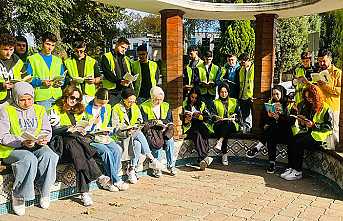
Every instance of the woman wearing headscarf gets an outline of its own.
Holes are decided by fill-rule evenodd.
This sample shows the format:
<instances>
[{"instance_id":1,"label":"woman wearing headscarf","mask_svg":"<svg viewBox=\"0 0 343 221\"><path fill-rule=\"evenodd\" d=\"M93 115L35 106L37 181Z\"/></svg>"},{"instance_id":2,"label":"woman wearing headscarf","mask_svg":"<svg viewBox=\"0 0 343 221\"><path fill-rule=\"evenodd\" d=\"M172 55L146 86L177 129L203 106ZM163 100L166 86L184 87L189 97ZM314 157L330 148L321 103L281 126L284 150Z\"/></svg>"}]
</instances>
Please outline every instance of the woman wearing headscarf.
<instances>
[{"instance_id":1,"label":"woman wearing headscarf","mask_svg":"<svg viewBox=\"0 0 343 221\"><path fill-rule=\"evenodd\" d=\"M214 124L213 127L215 135L219 138L216 145L216 148L221 150L223 154L222 157L222 165L228 165L228 156L227 147L228 139L232 133L235 133L241 130L242 119L239 105L237 99L229 97L230 88L228 84L222 83L218 88L218 92L219 98L214 101L215 113L213 117Z\"/></svg>"},{"instance_id":2,"label":"woman wearing headscarf","mask_svg":"<svg viewBox=\"0 0 343 221\"><path fill-rule=\"evenodd\" d=\"M263 114L263 129L264 133L261 142L263 142L256 145L256 146L247 152L247 157L253 158L257 155L259 151L262 146L262 143L266 145L268 150L269 165L267 169L267 173L275 173L276 148L277 144L286 144L288 145L291 138L291 134L289 114L288 105L289 105L288 98L286 94L286 90L282 85L277 85L272 88L272 96L268 103L273 108L267 110L265 107Z\"/></svg>"},{"instance_id":3,"label":"woman wearing headscarf","mask_svg":"<svg viewBox=\"0 0 343 221\"><path fill-rule=\"evenodd\" d=\"M89 145L89 141L85 139L86 132L84 128L88 125L79 125L84 116L85 108L82 102L82 94L79 88L72 86L67 86L63 91L62 97L57 100L50 110L50 121L53 127L54 136L50 145L60 156L62 162L72 163L74 165L76 172L76 185L77 189L81 194L81 200L85 206L89 206L93 204L92 198L89 193L89 184L96 179L102 187L107 186L110 178L102 174L102 173L93 157L95 156L96 150Z\"/></svg>"},{"instance_id":4,"label":"woman wearing headscarf","mask_svg":"<svg viewBox=\"0 0 343 221\"><path fill-rule=\"evenodd\" d=\"M6 106L0 109L0 158L3 158L3 162L12 166L14 181L12 189L12 204L14 212L18 215L25 215L25 201L35 200L34 183L36 179L41 195L39 203L42 208L48 208L50 204L50 187L54 184L56 177L56 168L58 160L58 155L51 150L47 145L50 140L52 135L52 131L47 114L44 107L34 104L34 89L29 83L23 82L19 82L14 85L13 91L14 103Z\"/></svg>"},{"instance_id":5,"label":"woman wearing headscarf","mask_svg":"<svg viewBox=\"0 0 343 221\"><path fill-rule=\"evenodd\" d=\"M183 102L183 133L187 134L187 138L192 140L195 146L195 148L198 154L198 159L201 170L205 170L205 168L209 166L213 160L212 158L208 156L209 148L209 144L208 139L211 133L213 133L213 129L210 123L211 117L205 103L200 100L201 94L199 88L192 88Z\"/></svg>"}]
</instances>

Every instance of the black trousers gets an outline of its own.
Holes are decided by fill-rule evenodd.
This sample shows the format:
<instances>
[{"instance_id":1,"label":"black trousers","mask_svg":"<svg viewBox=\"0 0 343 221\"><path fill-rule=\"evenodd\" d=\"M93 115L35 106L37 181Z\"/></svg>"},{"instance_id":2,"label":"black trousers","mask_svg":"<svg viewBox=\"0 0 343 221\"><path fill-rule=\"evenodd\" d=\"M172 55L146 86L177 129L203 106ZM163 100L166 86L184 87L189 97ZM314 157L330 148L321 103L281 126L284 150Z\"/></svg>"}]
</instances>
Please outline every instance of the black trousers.
<instances>
[{"instance_id":1,"label":"black trousers","mask_svg":"<svg viewBox=\"0 0 343 221\"><path fill-rule=\"evenodd\" d=\"M305 149L312 151L318 150L322 148L321 147L322 142L319 142L313 139L310 133L301 133L293 137L289 146L288 155L288 163L289 167L294 169L298 171L301 171L303 162L304 152Z\"/></svg>"},{"instance_id":2,"label":"black trousers","mask_svg":"<svg viewBox=\"0 0 343 221\"><path fill-rule=\"evenodd\" d=\"M234 123L230 121L219 121L215 123L213 127L215 134L216 137L219 138L223 137L224 139L221 148L222 153L225 154L227 153L227 147L228 139L232 133L238 132L237 131Z\"/></svg>"},{"instance_id":3,"label":"black trousers","mask_svg":"<svg viewBox=\"0 0 343 221\"><path fill-rule=\"evenodd\" d=\"M275 161L276 159L276 148L277 144L284 144L289 145L290 143L291 136L291 132L290 128L285 126L285 124L282 128L277 125L270 125L270 126L264 129L264 134L262 139L261 140L262 143L266 144L268 151L268 155L269 161Z\"/></svg>"},{"instance_id":4,"label":"black trousers","mask_svg":"<svg viewBox=\"0 0 343 221\"><path fill-rule=\"evenodd\" d=\"M193 119L195 120L192 120L192 125L190 129L189 128L188 138L192 140L195 145L195 148L198 154L199 160L200 161L204 159L208 156L209 146L208 137L209 139L209 131L205 124L201 121L197 120Z\"/></svg>"}]
</instances>

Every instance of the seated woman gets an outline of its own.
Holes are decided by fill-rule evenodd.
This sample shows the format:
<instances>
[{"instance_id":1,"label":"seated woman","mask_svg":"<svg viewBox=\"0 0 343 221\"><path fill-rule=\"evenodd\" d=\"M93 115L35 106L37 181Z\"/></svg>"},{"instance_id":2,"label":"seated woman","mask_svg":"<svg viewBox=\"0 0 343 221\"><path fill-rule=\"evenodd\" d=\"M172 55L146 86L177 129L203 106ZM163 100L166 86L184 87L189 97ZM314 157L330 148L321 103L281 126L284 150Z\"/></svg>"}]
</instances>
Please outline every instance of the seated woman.
<instances>
[{"instance_id":1,"label":"seated woman","mask_svg":"<svg viewBox=\"0 0 343 221\"><path fill-rule=\"evenodd\" d=\"M109 185L110 178L102 174L93 157L97 152L90 146L88 141L85 138L86 133L85 128L88 125L79 125L84 116L85 107L82 103L82 94L80 90L74 86L67 86L63 91L62 97L57 100L50 110L50 121L53 127L54 138L50 144L51 148L55 150L60 156L61 161L71 163L74 165L76 172L76 185L77 189L81 194L81 199L85 206L89 206L93 204L92 198L89 193L89 183L96 179L103 188Z\"/></svg>"},{"instance_id":2,"label":"seated woman","mask_svg":"<svg viewBox=\"0 0 343 221\"><path fill-rule=\"evenodd\" d=\"M291 132L289 115L288 106L288 98L286 94L286 89L280 85L276 85L272 90L272 97L268 104L273 104L274 110L264 111L263 116L263 128L264 132L263 136L262 141L266 146L268 150L269 166L267 169L267 173L275 173L276 148L276 144L286 144L288 145L291 138ZM246 153L248 158L254 158L258 153L263 144L260 143Z\"/></svg>"},{"instance_id":3,"label":"seated woman","mask_svg":"<svg viewBox=\"0 0 343 221\"><path fill-rule=\"evenodd\" d=\"M93 142L89 144L94 147L101 158L102 159L105 172L105 175L110 177L112 181L107 184L103 188L113 192L121 190L128 190L128 184L124 183L118 175L120 170L122 154L122 149L109 135L114 131L109 126L111 118L111 107L108 103L109 99L109 94L108 90L104 88L99 88L95 94L95 98L89 102L86 108L86 118L90 123L86 130L94 135Z\"/></svg>"},{"instance_id":4,"label":"seated woman","mask_svg":"<svg viewBox=\"0 0 343 221\"><path fill-rule=\"evenodd\" d=\"M230 89L228 84L224 83L218 87L219 98L214 101L215 110L215 114L213 117L214 123L213 127L215 135L219 138L216 145L216 148L221 150L223 154L222 157L222 161L223 165L228 165L228 160L227 145L228 139L232 133L237 133L240 129L241 119L241 112L237 100L229 97L229 93Z\"/></svg>"},{"instance_id":5,"label":"seated woman","mask_svg":"<svg viewBox=\"0 0 343 221\"><path fill-rule=\"evenodd\" d=\"M195 146L196 151L197 151L200 164L200 169L203 170L210 165L213 160L212 158L208 156L209 148L209 144L208 139L211 133L213 133L213 128L209 122L211 117L209 112L206 107L205 103L200 100L201 92L196 88L192 88L183 103L183 133L187 134L187 138L192 140Z\"/></svg>"},{"instance_id":6,"label":"seated woman","mask_svg":"<svg viewBox=\"0 0 343 221\"><path fill-rule=\"evenodd\" d=\"M141 154L142 151L151 162L149 166L153 169L161 169L162 165L160 163L152 154L145 136L141 131L140 126L143 121L141 113L139 108L136 104L136 98L134 90L130 88L126 88L122 90L122 100L112 107L112 125L115 129L115 132L119 140L130 139L130 148L132 148L133 155L131 158L127 171L128 178L130 183L134 184L138 182L136 171Z\"/></svg>"},{"instance_id":7,"label":"seated woman","mask_svg":"<svg viewBox=\"0 0 343 221\"><path fill-rule=\"evenodd\" d=\"M172 115L168 103L163 101L164 99L164 93L161 87L156 86L151 88L150 93L151 99L148 100L141 104L142 116L145 123L144 132L150 146L153 156L159 160L161 160L161 152L163 148L165 148L167 161L167 168L172 176L176 175L175 163L174 156L174 150L173 129L174 131ZM162 175L162 170L154 170L154 176L159 177ZM153 138L157 138L162 142L151 142Z\"/></svg>"},{"instance_id":8,"label":"seated woman","mask_svg":"<svg viewBox=\"0 0 343 221\"><path fill-rule=\"evenodd\" d=\"M44 107L34 104L34 89L29 83L23 82L19 82L14 85L13 91L14 103L0 109L0 158L3 158L3 162L11 165L14 176L14 181L12 189L12 205L14 212L18 215L25 215L25 201L35 200L34 183L36 179L41 195L39 203L42 208L48 208L50 204L50 186L55 183L56 175L56 168L58 161L58 155L51 150L47 145L51 138L52 134L52 130Z\"/></svg>"},{"instance_id":9,"label":"seated woman","mask_svg":"<svg viewBox=\"0 0 343 221\"><path fill-rule=\"evenodd\" d=\"M298 106L298 115L296 115L296 120L292 127L293 136L288 148L288 169L280 176L286 180L297 180L302 178L302 168L304 152L304 149L311 151L322 149L323 147L327 149L334 148L332 135L333 131L333 113L328 104L323 101L323 95L319 87L312 85L308 85L303 91L302 98L303 96L303 101Z\"/></svg>"}]
</instances>

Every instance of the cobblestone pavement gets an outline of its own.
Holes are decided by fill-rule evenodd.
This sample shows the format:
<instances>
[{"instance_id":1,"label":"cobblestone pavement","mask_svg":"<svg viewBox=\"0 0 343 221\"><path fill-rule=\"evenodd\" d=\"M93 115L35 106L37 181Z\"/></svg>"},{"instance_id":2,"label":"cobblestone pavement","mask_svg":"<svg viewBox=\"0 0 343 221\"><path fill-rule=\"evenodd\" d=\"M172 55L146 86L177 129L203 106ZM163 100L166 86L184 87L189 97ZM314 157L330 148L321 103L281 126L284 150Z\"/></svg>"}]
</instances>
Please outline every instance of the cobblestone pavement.
<instances>
[{"instance_id":1,"label":"cobblestone pavement","mask_svg":"<svg viewBox=\"0 0 343 221\"><path fill-rule=\"evenodd\" d=\"M79 220L87 220L143 221L147 220L176 221L194 221L199 220L212 221L220 221L224 220L233 221L254 220L264 221L268 220L277 221L310 221L314 220L327 221L334 221L343 220L343 201L338 199L338 194L326 184L318 179L307 176L300 181L285 182L275 174L266 174L264 168L253 165L232 164L227 167L215 165L205 171L199 171L193 167L181 166L176 177L165 175L159 179L147 176L140 178L139 183L131 186L128 191L112 193L102 190L97 190L92 192L94 203L92 207L87 208L79 204L78 197L60 200L52 203L48 211L35 207L27 208L25 217L6 215L0 216L1 221L23 220L27 221L34 220L64 220L68 221Z\"/></svg>"}]
</instances>

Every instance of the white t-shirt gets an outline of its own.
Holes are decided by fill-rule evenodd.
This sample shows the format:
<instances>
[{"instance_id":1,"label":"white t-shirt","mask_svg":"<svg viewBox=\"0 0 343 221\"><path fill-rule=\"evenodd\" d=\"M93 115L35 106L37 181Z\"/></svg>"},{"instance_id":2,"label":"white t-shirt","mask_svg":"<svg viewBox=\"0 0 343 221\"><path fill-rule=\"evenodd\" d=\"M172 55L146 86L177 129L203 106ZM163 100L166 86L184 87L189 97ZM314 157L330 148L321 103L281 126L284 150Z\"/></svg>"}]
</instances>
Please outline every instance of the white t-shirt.
<instances>
[{"instance_id":1,"label":"white t-shirt","mask_svg":"<svg viewBox=\"0 0 343 221\"><path fill-rule=\"evenodd\" d=\"M153 111L155 115L156 119L160 119L161 111L160 105L156 105L153 107Z\"/></svg>"}]
</instances>

